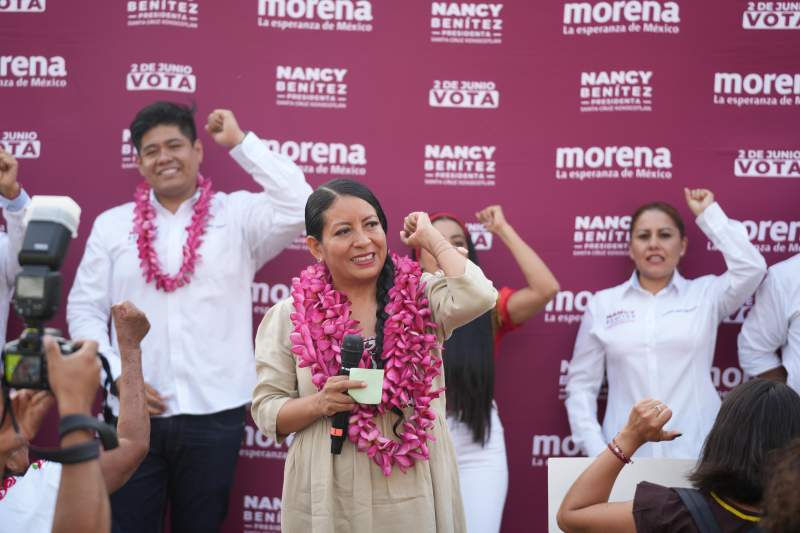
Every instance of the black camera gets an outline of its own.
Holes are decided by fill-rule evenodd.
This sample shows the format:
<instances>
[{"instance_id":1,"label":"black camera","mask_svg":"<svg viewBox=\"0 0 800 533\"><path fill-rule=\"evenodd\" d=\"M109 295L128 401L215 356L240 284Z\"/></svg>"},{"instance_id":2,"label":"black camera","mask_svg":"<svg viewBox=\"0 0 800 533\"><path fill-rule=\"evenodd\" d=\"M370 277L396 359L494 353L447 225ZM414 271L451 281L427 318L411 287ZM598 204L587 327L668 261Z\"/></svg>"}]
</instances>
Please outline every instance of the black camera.
<instances>
[{"instance_id":1,"label":"black camera","mask_svg":"<svg viewBox=\"0 0 800 533\"><path fill-rule=\"evenodd\" d=\"M66 253L70 238L75 236L81 208L69 197L40 197L33 198L29 208L31 213L19 255L19 262L22 270L16 277L13 301L14 309L24 322L25 328L19 339L8 342L3 349L3 382L11 388L49 389L46 358L43 348L43 338L46 333L56 338L63 354L74 353L73 345L56 330L44 327L45 322L53 318L59 307L61 298L62 278L59 271Z\"/></svg>"}]
</instances>

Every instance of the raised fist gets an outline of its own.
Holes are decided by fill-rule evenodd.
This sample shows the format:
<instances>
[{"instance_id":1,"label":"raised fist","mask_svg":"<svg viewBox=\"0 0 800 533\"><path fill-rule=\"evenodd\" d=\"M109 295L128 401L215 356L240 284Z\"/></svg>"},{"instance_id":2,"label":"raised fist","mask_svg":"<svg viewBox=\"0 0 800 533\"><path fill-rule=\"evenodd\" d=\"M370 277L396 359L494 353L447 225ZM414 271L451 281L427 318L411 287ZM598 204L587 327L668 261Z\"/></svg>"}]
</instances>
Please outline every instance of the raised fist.
<instances>
[{"instance_id":1,"label":"raised fist","mask_svg":"<svg viewBox=\"0 0 800 533\"><path fill-rule=\"evenodd\" d=\"M623 430L633 437L638 445L650 442L670 441L680 436L682 433L662 429L671 418L673 413L669 407L658 400L646 399L635 404L630 413L628 421Z\"/></svg>"},{"instance_id":2,"label":"raised fist","mask_svg":"<svg viewBox=\"0 0 800 533\"><path fill-rule=\"evenodd\" d=\"M476 217L481 224L489 231L496 234L505 227L507 223L500 205L491 205L476 213Z\"/></svg>"},{"instance_id":3,"label":"raised fist","mask_svg":"<svg viewBox=\"0 0 800 533\"><path fill-rule=\"evenodd\" d=\"M404 218L403 230L400 233L401 239L404 244L412 248L422 248L429 249L432 232L436 232L435 236L438 232L433 226L427 213L423 212L412 212Z\"/></svg>"},{"instance_id":4,"label":"raised fist","mask_svg":"<svg viewBox=\"0 0 800 533\"><path fill-rule=\"evenodd\" d=\"M150 329L150 324L145 314L129 301L123 301L123 302L112 306L111 310L117 336L118 343L122 346L133 348L139 348L140 344Z\"/></svg>"},{"instance_id":5,"label":"raised fist","mask_svg":"<svg viewBox=\"0 0 800 533\"><path fill-rule=\"evenodd\" d=\"M234 115L230 110L222 109L216 109L208 116L208 122L205 128L208 133L216 143L229 149L240 143L244 139L245 134L239 126Z\"/></svg>"},{"instance_id":6,"label":"raised fist","mask_svg":"<svg viewBox=\"0 0 800 533\"><path fill-rule=\"evenodd\" d=\"M0 146L0 194L8 199L12 199L18 196L21 188L17 182L18 164L17 160Z\"/></svg>"},{"instance_id":7,"label":"raised fist","mask_svg":"<svg viewBox=\"0 0 800 533\"><path fill-rule=\"evenodd\" d=\"M714 195L709 189L692 189L684 188L685 197L688 206L695 216L699 216L704 210L714 202Z\"/></svg>"}]
</instances>

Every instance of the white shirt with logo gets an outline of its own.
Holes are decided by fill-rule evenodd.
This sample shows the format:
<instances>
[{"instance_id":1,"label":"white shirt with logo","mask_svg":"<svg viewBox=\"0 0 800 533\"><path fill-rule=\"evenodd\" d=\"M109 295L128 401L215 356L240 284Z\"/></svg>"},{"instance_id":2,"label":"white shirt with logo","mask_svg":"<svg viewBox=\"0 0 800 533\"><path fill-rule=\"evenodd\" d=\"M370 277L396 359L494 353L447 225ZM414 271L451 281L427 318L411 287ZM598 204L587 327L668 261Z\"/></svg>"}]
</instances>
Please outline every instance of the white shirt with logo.
<instances>
[{"instance_id":1,"label":"white shirt with logo","mask_svg":"<svg viewBox=\"0 0 800 533\"><path fill-rule=\"evenodd\" d=\"M30 466L24 476L14 476L4 479L0 484L0 531L11 533L51 533L60 483L62 467L59 463L44 461L34 463Z\"/></svg>"},{"instance_id":2,"label":"white shirt with logo","mask_svg":"<svg viewBox=\"0 0 800 533\"><path fill-rule=\"evenodd\" d=\"M641 288L635 271L629 280L618 286L598 292L589 303L582 318L568 372L566 405L573 439L590 456L597 456L624 426L635 403L646 398L659 399L672 409L673 415L665 429L682 432L682 436L671 442L645 444L635 455L641 457L697 458L720 406L720 397L712 382L711 372L718 326L722 320L736 311L757 288L766 270L765 260L748 239L747 232L741 223L729 219L715 202L697 218L697 224L723 255L728 270L722 275L709 275L690 280L684 278L676 271L667 287L654 295ZM601 427L597 415L597 399L605 371L608 381L608 397L606 413Z\"/></svg>"},{"instance_id":3,"label":"white shirt with logo","mask_svg":"<svg viewBox=\"0 0 800 533\"><path fill-rule=\"evenodd\" d=\"M739 359L741 367L749 374L754 376L783 365L788 373L787 383L795 390L800 392L800 253L771 267L764 282L756 294L755 303L745 321L738 339ZM781 353L780 358L776 352L780 349Z\"/></svg>"},{"instance_id":4,"label":"white shirt with logo","mask_svg":"<svg viewBox=\"0 0 800 533\"><path fill-rule=\"evenodd\" d=\"M264 192L215 192L211 207L211 216L199 250L200 258L189 284L170 293L156 290L154 283L146 283L141 269L133 223L134 202L130 202L102 213L95 221L68 300L67 317L71 339L96 339L101 352L108 355L115 380L121 371L116 335L108 336L111 304L129 300L147 314L151 327L142 344L143 379L165 398L166 410L163 416L182 414L207 414L237 407L248 403L256 381L253 346L251 285L256 271L285 248L303 229L305 203L311 191L300 168L287 157L270 151L254 134L250 133L229 154L264 188ZM182 251L199 191L173 214L151 196L156 215L157 236L154 244L162 270L170 274L177 273L183 260ZM217 187L224 181L210 177Z\"/></svg>"}]
</instances>

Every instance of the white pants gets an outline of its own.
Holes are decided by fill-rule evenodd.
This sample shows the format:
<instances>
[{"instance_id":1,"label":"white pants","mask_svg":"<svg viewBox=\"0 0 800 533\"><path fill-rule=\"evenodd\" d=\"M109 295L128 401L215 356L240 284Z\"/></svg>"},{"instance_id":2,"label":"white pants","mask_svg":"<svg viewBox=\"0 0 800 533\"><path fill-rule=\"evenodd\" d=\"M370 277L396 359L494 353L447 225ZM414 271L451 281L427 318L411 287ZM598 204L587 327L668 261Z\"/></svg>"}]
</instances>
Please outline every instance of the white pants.
<instances>
[{"instance_id":1,"label":"white pants","mask_svg":"<svg viewBox=\"0 0 800 533\"><path fill-rule=\"evenodd\" d=\"M503 428L498 415L496 405L493 405L491 412L491 432L489 440L484 447L474 441L470 427L452 417L448 417L447 421L456 453L460 480L460 486L466 518L468 533L496 533L500 531L502 517L508 486L508 470Z\"/></svg>"}]
</instances>

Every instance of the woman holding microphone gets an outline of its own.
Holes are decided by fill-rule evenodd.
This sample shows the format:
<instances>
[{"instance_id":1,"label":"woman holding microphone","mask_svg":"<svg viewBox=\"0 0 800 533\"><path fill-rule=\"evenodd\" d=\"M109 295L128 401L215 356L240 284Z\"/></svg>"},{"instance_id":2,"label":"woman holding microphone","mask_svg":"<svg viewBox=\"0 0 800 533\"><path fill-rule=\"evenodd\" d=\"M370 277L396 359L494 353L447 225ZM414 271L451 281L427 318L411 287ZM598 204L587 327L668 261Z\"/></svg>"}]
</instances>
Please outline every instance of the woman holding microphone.
<instances>
[{"instance_id":1,"label":"woman holding microphone","mask_svg":"<svg viewBox=\"0 0 800 533\"><path fill-rule=\"evenodd\" d=\"M401 238L407 246L424 249L436 259L441 273L424 275L415 261L388 253L386 236L387 222L378 200L363 184L350 180L334 180L318 188L307 200L305 215L308 248L318 261L292 280L292 296L269 309L256 336L257 385L253 393L252 414L261 432L281 442L290 432L296 434L285 464L282 504L283 532L464 532L465 526L454 451L445 419L444 383L440 346L453 330L493 308L498 293L477 267L460 253L433 227L426 213L414 212L405 217ZM361 334L367 340L360 367L384 369L383 395L378 406L356 404L347 392L364 384L338 375L340 365L338 358L344 334ZM331 417L338 412L351 412L347 437L340 455L331 455Z\"/></svg>"}]
</instances>

